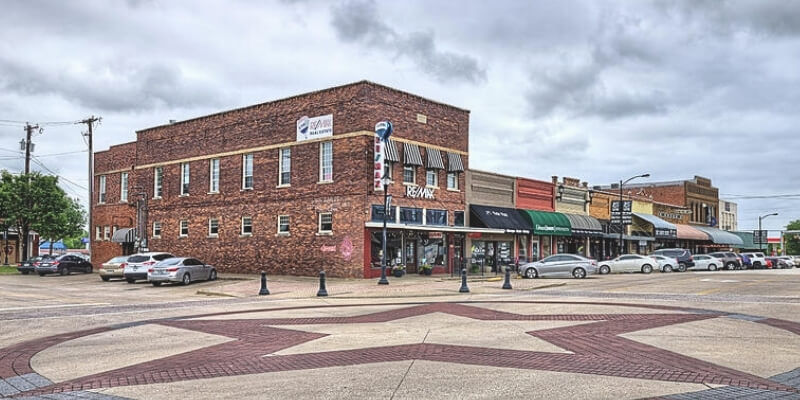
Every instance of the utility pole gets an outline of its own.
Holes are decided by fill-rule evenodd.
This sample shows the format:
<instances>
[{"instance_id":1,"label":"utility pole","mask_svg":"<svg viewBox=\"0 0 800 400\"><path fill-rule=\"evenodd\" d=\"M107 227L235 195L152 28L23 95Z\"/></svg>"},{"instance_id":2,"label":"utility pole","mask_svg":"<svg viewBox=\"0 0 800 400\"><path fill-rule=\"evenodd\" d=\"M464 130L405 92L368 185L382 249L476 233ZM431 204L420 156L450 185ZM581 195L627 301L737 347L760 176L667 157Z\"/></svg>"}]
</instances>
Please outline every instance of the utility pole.
<instances>
[{"instance_id":1,"label":"utility pole","mask_svg":"<svg viewBox=\"0 0 800 400\"><path fill-rule=\"evenodd\" d=\"M30 163L32 142L31 141L32 133L35 129L39 129L39 125L31 125L28 123L26 123L25 128L26 134L26 138L24 143L25 157L25 168L24 170L26 175L30 173Z\"/></svg>"},{"instance_id":2,"label":"utility pole","mask_svg":"<svg viewBox=\"0 0 800 400\"><path fill-rule=\"evenodd\" d=\"M94 178L93 177L93 123L100 121L102 119L92 116L84 120L80 121L80 123L84 123L88 125L88 132L86 133L88 145L88 214L88 248L90 259L91 261L92 249L92 239L93 219L92 215L93 187Z\"/></svg>"}]
</instances>

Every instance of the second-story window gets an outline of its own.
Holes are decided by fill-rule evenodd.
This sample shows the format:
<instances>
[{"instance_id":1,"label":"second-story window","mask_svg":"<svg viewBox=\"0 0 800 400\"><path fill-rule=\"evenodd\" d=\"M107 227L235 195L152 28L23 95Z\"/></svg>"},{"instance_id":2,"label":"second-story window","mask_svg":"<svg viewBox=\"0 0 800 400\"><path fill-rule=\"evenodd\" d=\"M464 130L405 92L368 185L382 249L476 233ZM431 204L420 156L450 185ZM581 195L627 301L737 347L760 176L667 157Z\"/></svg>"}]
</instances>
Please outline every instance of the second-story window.
<instances>
[{"instance_id":1,"label":"second-story window","mask_svg":"<svg viewBox=\"0 0 800 400\"><path fill-rule=\"evenodd\" d=\"M243 236L247 236L252 235L253 230L252 221L252 217L242 217L241 228L241 235Z\"/></svg>"},{"instance_id":2,"label":"second-story window","mask_svg":"<svg viewBox=\"0 0 800 400\"><path fill-rule=\"evenodd\" d=\"M163 194L163 167L154 167L154 198L161 198Z\"/></svg>"},{"instance_id":3,"label":"second-story window","mask_svg":"<svg viewBox=\"0 0 800 400\"><path fill-rule=\"evenodd\" d=\"M120 176L121 176L120 192L120 202L127 202L128 200L128 182L129 174L126 172L122 172Z\"/></svg>"},{"instance_id":4,"label":"second-story window","mask_svg":"<svg viewBox=\"0 0 800 400\"><path fill-rule=\"evenodd\" d=\"M243 154L242 177L242 189L253 189L253 154Z\"/></svg>"},{"instance_id":5,"label":"second-story window","mask_svg":"<svg viewBox=\"0 0 800 400\"><path fill-rule=\"evenodd\" d=\"M162 227L161 226L161 222L157 221L154 221L153 224L153 237L156 238L160 238L161 236L161 231Z\"/></svg>"},{"instance_id":6,"label":"second-story window","mask_svg":"<svg viewBox=\"0 0 800 400\"><path fill-rule=\"evenodd\" d=\"M211 237L217 237L219 233L219 220L216 218L211 218L210 220L209 218L208 232L208 236Z\"/></svg>"},{"instance_id":7,"label":"second-story window","mask_svg":"<svg viewBox=\"0 0 800 400\"><path fill-rule=\"evenodd\" d=\"M102 174L99 178L99 195L98 202L103 205L106 201L106 176Z\"/></svg>"},{"instance_id":8,"label":"second-story window","mask_svg":"<svg viewBox=\"0 0 800 400\"><path fill-rule=\"evenodd\" d=\"M188 221L186 220L182 220L180 221L179 230L179 235L180 237L184 237L188 236L189 232L189 228Z\"/></svg>"},{"instance_id":9,"label":"second-story window","mask_svg":"<svg viewBox=\"0 0 800 400\"><path fill-rule=\"evenodd\" d=\"M435 169L430 169L426 170L426 186L438 187L438 171Z\"/></svg>"},{"instance_id":10,"label":"second-story window","mask_svg":"<svg viewBox=\"0 0 800 400\"><path fill-rule=\"evenodd\" d=\"M188 195L189 193L190 166L190 163L181 163L181 195Z\"/></svg>"},{"instance_id":11,"label":"second-story window","mask_svg":"<svg viewBox=\"0 0 800 400\"><path fill-rule=\"evenodd\" d=\"M333 182L333 151L332 142L329 141L320 143L320 182Z\"/></svg>"},{"instance_id":12,"label":"second-story window","mask_svg":"<svg viewBox=\"0 0 800 400\"><path fill-rule=\"evenodd\" d=\"M279 186L287 185L291 185L291 148L284 148L280 150L279 167Z\"/></svg>"},{"instance_id":13,"label":"second-story window","mask_svg":"<svg viewBox=\"0 0 800 400\"><path fill-rule=\"evenodd\" d=\"M403 183L410 184L415 184L415 166L411 165L404 165L403 172Z\"/></svg>"},{"instance_id":14,"label":"second-story window","mask_svg":"<svg viewBox=\"0 0 800 400\"><path fill-rule=\"evenodd\" d=\"M456 190L458 190L458 174L455 172L448 172L447 175L447 189Z\"/></svg>"},{"instance_id":15,"label":"second-story window","mask_svg":"<svg viewBox=\"0 0 800 400\"><path fill-rule=\"evenodd\" d=\"M219 159L211 159L209 169L209 193L219 193L219 180L220 174Z\"/></svg>"}]
</instances>

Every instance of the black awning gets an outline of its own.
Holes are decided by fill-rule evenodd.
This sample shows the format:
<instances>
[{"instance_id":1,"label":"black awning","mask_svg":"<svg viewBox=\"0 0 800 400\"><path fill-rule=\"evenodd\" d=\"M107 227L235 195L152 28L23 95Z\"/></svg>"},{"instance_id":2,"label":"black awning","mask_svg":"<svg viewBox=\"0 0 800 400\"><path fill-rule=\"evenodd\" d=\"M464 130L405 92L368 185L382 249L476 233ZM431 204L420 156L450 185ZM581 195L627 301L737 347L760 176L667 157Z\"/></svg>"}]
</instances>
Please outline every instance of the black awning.
<instances>
[{"instance_id":1,"label":"black awning","mask_svg":"<svg viewBox=\"0 0 800 400\"><path fill-rule=\"evenodd\" d=\"M404 165L410 165L423 166L421 154L419 148L416 144L404 143Z\"/></svg>"},{"instance_id":2,"label":"black awning","mask_svg":"<svg viewBox=\"0 0 800 400\"><path fill-rule=\"evenodd\" d=\"M447 152L448 164L448 172L463 172L464 168L461 157L460 155L455 153Z\"/></svg>"},{"instance_id":3,"label":"black awning","mask_svg":"<svg viewBox=\"0 0 800 400\"><path fill-rule=\"evenodd\" d=\"M437 149L426 147L426 159L427 161L426 168L431 169L444 169L444 165L440 151Z\"/></svg>"},{"instance_id":4,"label":"black awning","mask_svg":"<svg viewBox=\"0 0 800 400\"><path fill-rule=\"evenodd\" d=\"M399 154L395 142L390 139L386 142L385 152L385 156L387 161L394 162L400 162Z\"/></svg>"},{"instance_id":5,"label":"black awning","mask_svg":"<svg viewBox=\"0 0 800 400\"><path fill-rule=\"evenodd\" d=\"M506 233L525 234L530 234L532 227L530 221L522 216L517 209L476 205L470 205L470 210L471 214L470 225L474 227L481 227L497 229L504 229Z\"/></svg>"}]
</instances>

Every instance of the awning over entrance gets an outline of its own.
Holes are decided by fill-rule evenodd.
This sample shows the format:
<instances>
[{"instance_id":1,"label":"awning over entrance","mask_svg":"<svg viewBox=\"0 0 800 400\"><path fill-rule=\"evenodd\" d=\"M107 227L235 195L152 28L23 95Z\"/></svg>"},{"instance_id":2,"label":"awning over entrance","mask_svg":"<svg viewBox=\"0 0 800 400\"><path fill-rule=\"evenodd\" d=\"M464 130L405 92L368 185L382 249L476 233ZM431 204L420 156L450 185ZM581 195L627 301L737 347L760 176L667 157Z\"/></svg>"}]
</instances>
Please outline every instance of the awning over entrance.
<instances>
[{"instance_id":1,"label":"awning over entrance","mask_svg":"<svg viewBox=\"0 0 800 400\"><path fill-rule=\"evenodd\" d=\"M555 212L538 211L530 210L523 210L529 217L533 227L533 233L536 235L559 236L572 236L570 220L563 214Z\"/></svg>"},{"instance_id":2,"label":"awning over entrance","mask_svg":"<svg viewBox=\"0 0 800 400\"><path fill-rule=\"evenodd\" d=\"M456 233L473 233L496 234L504 234L506 230L499 229L483 228L456 226L444 226L422 225L411 225L395 223L387 223L387 229L395 229L421 231L449 232ZM383 227L383 222L378 222L370 221L365 223L365 228L376 228L378 229Z\"/></svg>"},{"instance_id":3,"label":"awning over entrance","mask_svg":"<svg viewBox=\"0 0 800 400\"><path fill-rule=\"evenodd\" d=\"M585 215L565 213L564 215L566 216L570 224L573 237L574 236L584 236L599 237L603 236L602 226L598 220L590 216Z\"/></svg>"},{"instance_id":4,"label":"awning over entrance","mask_svg":"<svg viewBox=\"0 0 800 400\"><path fill-rule=\"evenodd\" d=\"M623 240L634 241L654 241L655 239L654 237L634 235L623 235ZM603 233L603 237L607 239L615 239L619 240L619 234L609 233Z\"/></svg>"},{"instance_id":5,"label":"awning over entrance","mask_svg":"<svg viewBox=\"0 0 800 400\"><path fill-rule=\"evenodd\" d=\"M738 236L742 239L743 243L740 248L745 249L760 249L759 245L754 243L754 232L743 232L737 231L732 233Z\"/></svg>"},{"instance_id":6,"label":"awning over entrance","mask_svg":"<svg viewBox=\"0 0 800 400\"><path fill-rule=\"evenodd\" d=\"M498 229L503 229L506 233L525 234L529 234L531 230L531 224L522 216L518 210L510 208L495 207L478 205L470 205L470 210L471 214L470 225L474 226Z\"/></svg>"},{"instance_id":7,"label":"awning over entrance","mask_svg":"<svg viewBox=\"0 0 800 400\"><path fill-rule=\"evenodd\" d=\"M677 232L677 239L689 240L706 241L710 240L707 234L691 226L682 224L676 224Z\"/></svg>"},{"instance_id":8,"label":"awning over entrance","mask_svg":"<svg viewBox=\"0 0 800 400\"><path fill-rule=\"evenodd\" d=\"M677 227L673 224L651 214L636 213L634 211L633 215L638 218L654 226L654 230L653 233L656 238L665 239L673 239L677 238Z\"/></svg>"},{"instance_id":9,"label":"awning over entrance","mask_svg":"<svg viewBox=\"0 0 800 400\"><path fill-rule=\"evenodd\" d=\"M696 226L695 228L705 233L710 237L712 242L716 244L723 244L735 246L739 246L743 245L742 239L738 236L730 232L710 227Z\"/></svg>"},{"instance_id":10,"label":"awning over entrance","mask_svg":"<svg viewBox=\"0 0 800 400\"><path fill-rule=\"evenodd\" d=\"M131 243L135 242L136 238L136 228L119 228L112 236L111 241L117 243Z\"/></svg>"}]
</instances>

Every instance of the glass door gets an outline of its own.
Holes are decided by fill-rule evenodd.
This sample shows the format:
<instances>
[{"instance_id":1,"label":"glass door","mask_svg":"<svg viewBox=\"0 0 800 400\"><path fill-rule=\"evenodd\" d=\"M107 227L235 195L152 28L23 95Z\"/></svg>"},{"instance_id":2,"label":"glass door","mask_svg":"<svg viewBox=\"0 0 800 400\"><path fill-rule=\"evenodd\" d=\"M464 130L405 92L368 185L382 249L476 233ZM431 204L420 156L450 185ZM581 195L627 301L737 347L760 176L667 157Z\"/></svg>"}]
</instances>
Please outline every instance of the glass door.
<instances>
[{"instance_id":1,"label":"glass door","mask_svg":"<svg viewBox=\"0 0 800 400\"><path fill-rule=\"evenodd\" d=\"M417 256L416 251L417 247L417 243L416 239L409 239L411 238L405 240L405 249L404 251L405 257L406 273L417 273Z\"/></svg>"}]
</instances>

